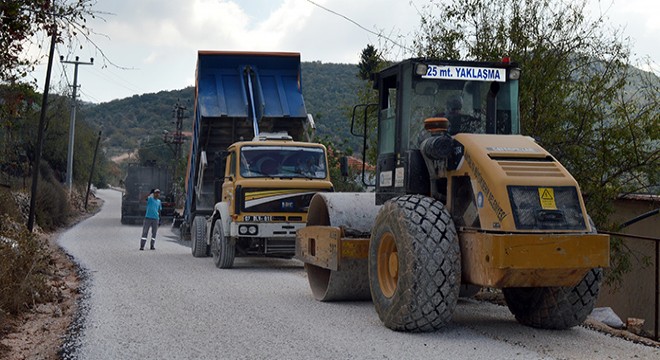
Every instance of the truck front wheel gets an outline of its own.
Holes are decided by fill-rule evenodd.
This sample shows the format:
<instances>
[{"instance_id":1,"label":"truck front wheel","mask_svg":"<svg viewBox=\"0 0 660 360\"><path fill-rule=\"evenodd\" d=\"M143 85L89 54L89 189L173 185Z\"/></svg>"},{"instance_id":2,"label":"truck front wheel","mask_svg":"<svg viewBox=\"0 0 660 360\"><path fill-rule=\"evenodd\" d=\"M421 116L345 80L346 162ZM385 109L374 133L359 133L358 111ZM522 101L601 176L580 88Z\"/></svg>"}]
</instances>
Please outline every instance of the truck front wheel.
<instances>
[{"instance_id":1,"label":"truck front wheel","mask_svg":"<svg viewBox=\"0 0 660 360\"><path fill-rule=\"evenodd\" d=\"M211 242L211 251L216 268L227 269L233 266L235 255L235 245L233 239L225 237L224 234L221 220L217 220L214 225Z\"/></svg>"},{"instance_id":2,"label":"truck front wheel","mask_svg":"<svg viewBox=\"0 0 660 360\"><path fill-rule=\"evenodd\" d=\"M195 257L204 257L208 256L209 250L205 237L206 235L206 219L202 216L196 216L193 220L191 228L191 243L192 255Z\"/></svg>"},{"instance_id":3,"label":"truck front wheel","mask_svg":"<svg viewBox=\"0 0 660 360\"><path fill-rule=\"evenodd\" d=\"M378 213L372 233L369 248L369 282L373 301L380 319L388 328L398 331L433 331L443 327L450 321L458 299L461 277L460 250L457 234L452 220L448 212L440 202L428 197L417 195L406 195L391 200L384 204Z\"/></svg>"}]
</instances>

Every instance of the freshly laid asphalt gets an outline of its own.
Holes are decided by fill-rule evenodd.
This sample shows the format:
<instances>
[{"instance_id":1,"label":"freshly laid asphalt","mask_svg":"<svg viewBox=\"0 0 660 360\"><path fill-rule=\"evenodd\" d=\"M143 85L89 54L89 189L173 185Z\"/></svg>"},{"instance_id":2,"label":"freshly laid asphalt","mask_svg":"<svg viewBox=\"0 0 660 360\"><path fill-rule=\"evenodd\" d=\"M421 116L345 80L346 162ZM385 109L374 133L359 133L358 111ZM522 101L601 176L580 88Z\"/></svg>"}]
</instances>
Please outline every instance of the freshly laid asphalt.
<instances>
[{"instance_id":1,"label":"freshly laid asphalt","mask_svg":"<svg viewBox=\"0 0 660 360\"><path fill-rule=\"evenodd\" d=\"M74 338L70 357L82 359L472 359L660 359L660 350L636 344L580 327L564 331L539 330L519 325L506 307L472 300L460 300L451 325L435 333L414 334L394 332L384 327L370 302L321 303L312 298L302 264L295 260L237 258L234 269L218 270L210 258L193 258L188 243L178 241L178 230L163 225L159 230L156 250L138 251L141 226L120 225L121 192L100 189L96 194L105 201L99 213L62 234L58 242L88 274L80 321L82 328Z\"/></svg>"}]
</instances>

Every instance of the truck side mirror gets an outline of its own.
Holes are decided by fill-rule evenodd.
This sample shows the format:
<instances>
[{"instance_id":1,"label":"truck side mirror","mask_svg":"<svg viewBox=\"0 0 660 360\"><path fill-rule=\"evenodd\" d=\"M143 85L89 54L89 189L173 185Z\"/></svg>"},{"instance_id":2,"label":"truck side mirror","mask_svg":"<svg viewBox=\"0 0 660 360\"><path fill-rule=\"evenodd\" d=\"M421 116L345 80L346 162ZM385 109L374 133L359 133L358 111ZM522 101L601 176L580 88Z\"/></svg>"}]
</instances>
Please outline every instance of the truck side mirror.
<instances>
[{"instance_id":1,"label":"truck side mirror","mask_svg":"<svg viewBox=\"0 0 660 360\"><path fill-rule=\"evenodd\" d=\"M348 159L346 156L342 156L339 160L340 168L341 175L344 177L348 177L349 175L349 168Z\"/></svg>"}]
</instances>

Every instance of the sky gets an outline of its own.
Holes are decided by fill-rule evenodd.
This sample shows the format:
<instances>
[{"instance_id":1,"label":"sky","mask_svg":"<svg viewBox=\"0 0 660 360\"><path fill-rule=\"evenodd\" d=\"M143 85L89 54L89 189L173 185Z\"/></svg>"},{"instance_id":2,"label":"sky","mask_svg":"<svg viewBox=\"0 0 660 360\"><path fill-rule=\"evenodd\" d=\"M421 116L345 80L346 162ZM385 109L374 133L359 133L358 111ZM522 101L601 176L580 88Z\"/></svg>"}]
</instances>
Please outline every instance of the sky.
<instances>
[{"instance_id":1,"label":"sky","mask_svg":"<svg viewBox=\"0 0 660 360\"><path fill-rule=\"evenodd\" d=\"M89 21L88 26L96 32L91 37L102 53L90 44L83 42L72 51L62 44L58 46L56 55L72 61L77 55L82 62L94 58L94 65L80 65L78 72L80 100L99 103L146 93L179 89L194 85L197 50L276 51L300 52L302 61L320 61L324 63L358 63L361 50L368 44L380 45L386 42L371 32L382 33L404 45L411 43L413 34L420 27L418 10L429 0L312 0L237 0L98 0L95 10L103 13L99 18ZM660 22L656 19L660 10L660 0L590 0L590 15L606 12L609 19L608 27L620 29L631 39L633 59L650 58L654 65L653 70L660 74ZM61 92L73 83L74 66L55 61L51 82L57 92ZM46 59L30 76L37 81L39 91L43 90ZM412 55L388 43L393 50L388 55L389 60L399 60ZM322 7L342 15L333 14Z\"/></svg>"}]
</instances>

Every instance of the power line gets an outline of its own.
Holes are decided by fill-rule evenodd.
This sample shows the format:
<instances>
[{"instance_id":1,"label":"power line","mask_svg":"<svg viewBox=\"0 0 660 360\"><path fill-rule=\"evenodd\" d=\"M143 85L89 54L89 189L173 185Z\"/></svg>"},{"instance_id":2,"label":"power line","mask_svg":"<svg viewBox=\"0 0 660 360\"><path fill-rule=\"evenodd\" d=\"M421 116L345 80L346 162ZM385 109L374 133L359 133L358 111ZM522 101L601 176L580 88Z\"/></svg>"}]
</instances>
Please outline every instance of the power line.
<instances>
[{"instance_id":1,"label":"power line","mask_svg":"<svg viewBox=\"0 0 660 360\"><path fill-rule=\"evenodd\" d=\"M92 70L96 75L114 83L128 90L132 91L136 93L139 92L135 87L140 87L130 82L118 75L112 72L108 67L103 70L107 70L107 73L99 70Z\"/></svg>"},{"instance_id":2,"label":"power line","mask_svg":"<svg viewBox=\"0 0 660 360\"><path fill-rule=\"evenodd\" d=\"M357 22L346 16L340 13L323 6L311 0L305 0L308 2L324 10L342 18L352 23L361 29L370 33L380 38L384 39L405 50L412 52L413 50L384 35L382 33L378 33L365 27Z\"/></svg>"},{"instance_id":3,"label":"power line","mask_svg":"<svg viewBox=\"0 0 660 360\"><path fill-rule=\"evenodd\" d=\"M97 103L101 103L102 101L97 98L96 98L85 91L84 91L81 89L79 89L80 93L86 97L89 98Z\"/></svg>"}]
</instances>

